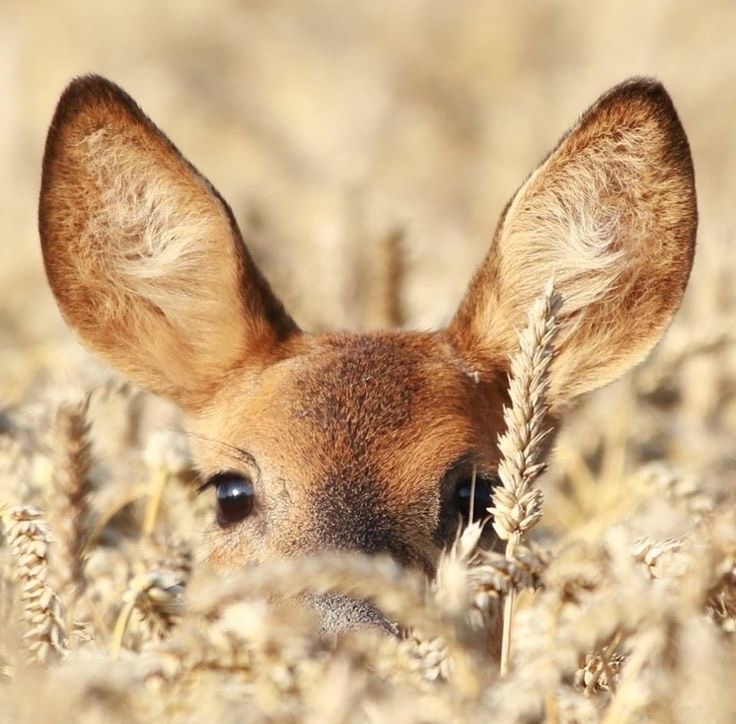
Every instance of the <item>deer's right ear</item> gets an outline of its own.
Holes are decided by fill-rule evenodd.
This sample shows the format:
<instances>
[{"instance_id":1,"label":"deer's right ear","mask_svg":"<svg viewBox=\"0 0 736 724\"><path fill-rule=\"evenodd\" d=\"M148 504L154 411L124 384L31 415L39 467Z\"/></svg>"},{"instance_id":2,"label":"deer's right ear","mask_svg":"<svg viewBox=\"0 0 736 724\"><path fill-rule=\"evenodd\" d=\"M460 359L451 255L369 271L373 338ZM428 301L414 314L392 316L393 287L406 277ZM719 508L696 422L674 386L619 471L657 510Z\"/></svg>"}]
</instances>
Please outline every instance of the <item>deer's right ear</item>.
<instances>
[{"instance_id":1,"label":"deer's right ear","mask_svg":"<svg viewBox=\"0 0 736 724\"><path fill-rule=\"evenodd\" d=\"M679 305L688 279L694 254L697 214L693 168L687 139L668 94L658 82L648 79L633 79L612 89L593 105L516 193L501 220L491 249L450 326L451 335L469 357L508 359L517 348L516 331L525 325L527 309L552 277L562 298L557 357L552 367L550 389L552 406L559 407L580 394L607 383L641 360L658 340Z\"/></svg>"},{"instance_id":2,"label":"deer's right ear","mask_svg":"<svg viewBox=\"0 0 736 724\"><path fill-rule=\"evenodd\" d=\"M278 347L299 330L275 297L244 246L231 211L213 187L192 167L123 90L103 78L91 76L77 79L63 93L48 133L38 218L47 277L66 320L91 350L133 381L190 409L203 403L229 371L242 362L264 363L278 353Z\"/></svg>"}]
</instances>

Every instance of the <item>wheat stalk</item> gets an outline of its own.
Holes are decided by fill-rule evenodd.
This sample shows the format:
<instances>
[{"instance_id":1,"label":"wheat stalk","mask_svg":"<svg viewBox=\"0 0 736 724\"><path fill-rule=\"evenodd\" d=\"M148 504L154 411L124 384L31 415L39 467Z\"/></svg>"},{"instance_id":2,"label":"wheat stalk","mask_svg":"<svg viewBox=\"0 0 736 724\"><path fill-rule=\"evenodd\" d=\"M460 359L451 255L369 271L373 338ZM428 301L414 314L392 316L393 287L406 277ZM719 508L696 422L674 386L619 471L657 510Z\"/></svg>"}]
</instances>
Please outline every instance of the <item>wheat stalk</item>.
<instances>
[{"instance_id":1,"label":"wheat stalk","mask_svg":"<svg viewBox=\"0 0 736 724\"><path fill-rule=\"evenodd\" d=\"M383 315L386 325L390 328L398 328L403 326L406 322L403 296L405 291L406 277L406 265L403 230L397 227L384 237L382 248L383 273L381 298Z\"/></svg>"},{"instance_id":2,"label":"wheat stalk","mask_svg":"<svg viewBox=\"0 0 736 724\"><path fill-rule=\"evenodd\" d=\"M522 538L541 519L543 494L533 483L546 465L542 461L543 443L549 431L545 426L548 409L546 397L549 386L549 370L554 354L554 341L558 330L557 315L562 301L550 281L543 294L529 309L527 326L519 336L519 349L512 359L509 389L511 406L504 406L503 412L506 430L498 439L498 446L501 456L498 472L502 485L495 488L493 494L493 504L489 511L493 518L493 527L500 538L506 542L505 556L511 561ZM501 674L509 673L511 634L515 588L511 587L505 598L501 664Z\"/></svg>"},{"instance_id":3,"label":"wheat stalk","mask_svg":"<svg viewBox=\"0 0 736 724\"><path fill-rule=\"evenodd\" d=\"M151 473L150 488L142 526L143 535L149 537L153 534L159 512L166 487L170 482L190 468L189 452L185 440L181 435L168 431L160 431L152 434L144 451L144 459Z\"/></svg>"}]
</instances>

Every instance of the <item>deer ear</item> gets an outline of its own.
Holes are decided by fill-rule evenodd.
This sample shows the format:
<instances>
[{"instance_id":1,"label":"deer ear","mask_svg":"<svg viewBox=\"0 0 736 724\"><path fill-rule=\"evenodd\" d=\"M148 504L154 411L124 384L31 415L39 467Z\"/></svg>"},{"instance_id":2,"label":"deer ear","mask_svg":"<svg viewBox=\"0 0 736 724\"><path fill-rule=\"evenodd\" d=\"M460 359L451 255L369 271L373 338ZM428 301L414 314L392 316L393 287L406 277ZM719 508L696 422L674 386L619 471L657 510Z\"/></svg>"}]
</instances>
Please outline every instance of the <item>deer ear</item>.
<instances>
[{"instance_id":1,"label":"deer ear","mask_svg":"<svg viewBox=\"0 0 736 724\"><path fill-rule=\"evenodd\" d=\"M261 362L298 329L270 289L245 248L230 209L209 182L194 169L124 91L103 78L93 76L76 79L62 95L47 137L38 220L48 281L67 321L91 350L138 384L188 407L196 407L210 395L230 369L245 361Z\"/></svg>"},{"instance_id":2,"label":"deer ear","mask_svg":"<svg viewBox=\"0 0 736 724\"><path fill-rule=\"evenodd\" d=\"M600 98L582 117L514 196L501 219L490 251L474 279L450 327L450 333L466 353L478 359L508 357L516 348L516 331L524 326L528 307L552 277L563 300L558 352L552 371L551 388L553 404L558 405L610 381L643 358L656 343L680 303L690 272L694 251L697 217L693 169L687 139L668 94L658 82L635 78L616 87Z\"/></svg>"}]
</instances>

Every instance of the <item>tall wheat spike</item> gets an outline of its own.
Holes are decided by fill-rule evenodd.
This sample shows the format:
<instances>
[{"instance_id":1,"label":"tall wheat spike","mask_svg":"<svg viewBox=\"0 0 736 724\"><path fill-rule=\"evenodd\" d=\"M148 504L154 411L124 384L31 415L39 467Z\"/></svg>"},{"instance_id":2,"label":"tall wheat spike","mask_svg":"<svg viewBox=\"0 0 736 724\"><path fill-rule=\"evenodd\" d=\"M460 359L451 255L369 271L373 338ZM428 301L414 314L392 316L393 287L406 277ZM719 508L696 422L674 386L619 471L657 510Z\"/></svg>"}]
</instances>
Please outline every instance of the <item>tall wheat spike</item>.
<instances>
[{"instance_id":1,"label":"tall wheat spike","mask_svg":"<svg viewBox=\"0 0 736 724\"><path fill-rule=\"evenodd\" d=\"M549 370L554 354L554 342L558 329L557 315L563 300L554 292L554 284L550 280L543 294L529 309L527 327L519 334L519 348L512 360L509 388L511 407L504 406L505 432L498 438L498 447L502 457L497 471L502 484L494 489L492 507L488 510L493 516L493 527L500 538L506 542L506 557L511 560L522 538L541 519L543 494L533 483L546 465L542 461L543 443L550 430L545 425L548 409L546 397L549 386ZM508 673L510 664L511 631L515 590L512 586L505 599L501 667L502 674Z\"/></svg>"}]
</instances>

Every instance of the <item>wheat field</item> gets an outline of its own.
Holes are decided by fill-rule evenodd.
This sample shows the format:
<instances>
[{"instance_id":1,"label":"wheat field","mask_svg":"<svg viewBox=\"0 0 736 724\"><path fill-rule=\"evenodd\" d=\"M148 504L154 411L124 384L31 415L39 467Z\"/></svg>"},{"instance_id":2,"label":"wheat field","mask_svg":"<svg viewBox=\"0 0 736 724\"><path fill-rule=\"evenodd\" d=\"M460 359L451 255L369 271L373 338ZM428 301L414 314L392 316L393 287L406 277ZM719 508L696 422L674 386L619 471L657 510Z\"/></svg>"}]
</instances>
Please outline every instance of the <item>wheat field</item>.
<instances>
[{"instance_id":1,"label":"wheat field","mask_svg":"<svg viewBox=\"0 0 736 724\"><path fill-rule=\"evenodd\" d=\"M636 722L736 721L731 689L736 663L736 261L732 250L736 225L736 6L731 1L586 3L405 0L375 4L310 0L97 4L81 0L4 0L0 6L0 181L0 611L0 722L196 721L421 722L477 721ZM662 342L646 362L618 382L586 398L565 418L547 468L532 484L544 495L540 514L510 556L478 550L478 526L471 526L444 558L432 582L385 559L335 554L222 576L207 566L205 540L214 504L209 494L195 495L197 479L177 410L122 381L79 346L63 323L45 281L35 223L45 130L60 92L72 77L86 71L106 75L129 91L231 203L256 258L302 327L309 330L387 326L436 327L450 319L508 198L569 125L602 91L631 75L656 75L670 91L692 145L700 216L696 260L685 302ZM357 631L335 642L322 639L313 616L287 603L296 594L327 591L368 597L408 634L401 639ZM507 599L514 600L509 661L503 674L489 641ZM554 305L549 299L539 309L553 326Z\"/></svg>"}]
</instances>

